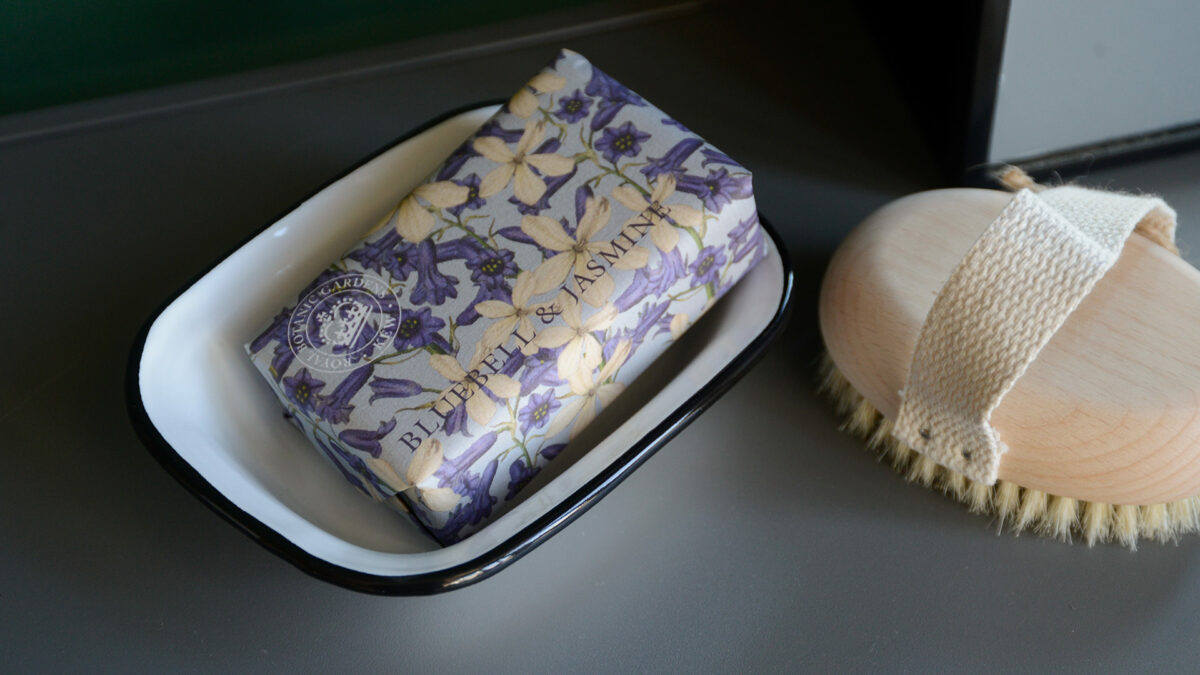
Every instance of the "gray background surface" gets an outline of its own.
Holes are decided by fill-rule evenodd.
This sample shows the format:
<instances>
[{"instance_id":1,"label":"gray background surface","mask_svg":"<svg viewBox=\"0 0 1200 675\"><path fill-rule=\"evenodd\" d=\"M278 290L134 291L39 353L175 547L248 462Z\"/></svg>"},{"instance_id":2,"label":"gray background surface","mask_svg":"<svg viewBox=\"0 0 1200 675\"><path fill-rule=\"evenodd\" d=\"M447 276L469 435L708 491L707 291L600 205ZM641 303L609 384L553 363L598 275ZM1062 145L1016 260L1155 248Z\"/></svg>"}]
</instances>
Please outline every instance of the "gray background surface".
<instances>
[{"instance_id":1,"label":"gray background surface","mask_svg":"<svg viewBox=\"0 0 1200 675\"><path fill-rule=\"evenodd\" d=\"M401 49L253 77L290 85L145 113L157 100L177 105L190 91L179 89L103 104L106 122L63 110L28 119L0 145L1 256L0 407L0 670L428 670L520 672L771 669L864 672L908 670L1195 671L1200 653L1200 538L1138 550L1066 545L1029 536L996 535L991 524L938 494L906 484L838 428L833 413L813 392L812 372L820 348L814 300L825 262L842 237L866 214L894 197L938 185L935 170L876 53L849 12L803 8L785 23L744 7L691 8L582 35L492 46L487 53L413 61ZM126 416L123 394L125 361L137 328L161 301L225 251L347 166L425 119L466 103L508 95L562 45L575 48L754 170L759 206L783 231L797 271L797 303L791 326L761 364L709 411L581 519L497 577L448 595L420 598L371 598L313 580L257 546L177 485L141 446ZM1200 155L1188 154L1092 174L1089 183L1162 192L1183 215L1182 239L1197 263ZM195 85L206 96L244 81Z\"/></svg>"},{"instance_id":2,"label":"gray background surface","mask_svg":"<svg viewBox=\"0 0 1200 675\"><path fill-rule=\"evenodd\" d=\"M1200 121L1200 88L1196 87L1196 65L1200 60L1200 41L1196 38L1200 19L1200 4L1170 0L1011 0L988 160L995 162L1025 158Z\"/></svg>"}]
</instances>

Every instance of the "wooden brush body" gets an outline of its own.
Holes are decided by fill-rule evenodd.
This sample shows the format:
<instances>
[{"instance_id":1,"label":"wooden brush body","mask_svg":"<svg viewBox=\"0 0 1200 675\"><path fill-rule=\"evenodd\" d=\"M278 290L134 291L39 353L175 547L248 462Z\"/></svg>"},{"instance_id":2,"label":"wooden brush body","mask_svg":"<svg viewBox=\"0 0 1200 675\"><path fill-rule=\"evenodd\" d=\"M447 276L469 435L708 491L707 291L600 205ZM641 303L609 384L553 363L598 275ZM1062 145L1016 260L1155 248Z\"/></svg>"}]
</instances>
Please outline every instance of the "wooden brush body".
<instances>
[{"instance_id":1,"label":"wooden brush body","mask_svg":"<svg viewBox=\"0 0 1200 675\"><path fill-rule=\"evenodd\" d=\"M1000 479L1051 494L1110 504L1159 504L1200 495L1200 271L1138 234L1132 235L1117 262L1047 344L993 414L991 422L1008 449L999 466ZM1012 198L1011 193L976 189L945 189L915 194L890 203L865 220L838 250L827 272L820 299L820 326L830 355L842 375L889 420L896 415L921 326L945 280L988 225Z\"/></svg>"}]
</instances>

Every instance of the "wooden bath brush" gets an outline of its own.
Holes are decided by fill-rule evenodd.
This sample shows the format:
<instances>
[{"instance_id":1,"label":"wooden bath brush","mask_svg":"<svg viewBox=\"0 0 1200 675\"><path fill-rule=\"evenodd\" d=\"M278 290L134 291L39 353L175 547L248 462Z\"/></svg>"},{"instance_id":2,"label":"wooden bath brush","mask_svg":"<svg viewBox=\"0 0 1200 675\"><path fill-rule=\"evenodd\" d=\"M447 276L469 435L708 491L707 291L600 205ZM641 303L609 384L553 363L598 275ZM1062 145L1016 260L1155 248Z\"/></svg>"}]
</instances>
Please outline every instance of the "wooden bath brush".
<instances>
[{"instance_id":1,"label":"wooden bath brush","mask_svg":"<svg viewBox=\"0 0 1200 675\"><path fill-rule=\"evenodd\" d=\"M1175 213L1159 199L1065 186L1042 189L1015 168L1001 177L1016 193L975 189L938 190L907 196L884 207L865 220L840 247L827 271L820 297L820 323L827 350L822 383L847 417L847 428L862 435L912 481L940 489L1015 531L1030 530L1067 540L1117 541L1134 549L1139 538L1168 541L1200 527L1200 273L1180 258L1174 244Z\"/></svg>"}]
</instances>

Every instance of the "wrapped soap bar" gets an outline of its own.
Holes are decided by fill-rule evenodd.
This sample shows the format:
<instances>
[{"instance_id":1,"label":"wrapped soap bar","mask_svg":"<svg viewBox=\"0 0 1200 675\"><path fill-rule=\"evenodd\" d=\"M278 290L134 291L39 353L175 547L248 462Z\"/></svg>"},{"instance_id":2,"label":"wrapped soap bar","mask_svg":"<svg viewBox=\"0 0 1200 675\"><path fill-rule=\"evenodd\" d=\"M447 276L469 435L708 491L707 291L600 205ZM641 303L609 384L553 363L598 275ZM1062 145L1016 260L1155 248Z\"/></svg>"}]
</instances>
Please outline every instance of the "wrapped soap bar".
<instances>
[{"instance_id":1,"label":"wrapped soap bar","mask_svg":"<svg viewBox=\"0 0 1200 675\"><path fill-rule=\"evenodd\" d=\"M370 496L406 510L443 544L454 543L485 525L599 412L766 253L747 170L574 52L563 51L450 157L428 181L400 200L385 222L298 293L296 304L283 310L246 349L299 426L351 483Z\"/></svg>"}]
</instances>

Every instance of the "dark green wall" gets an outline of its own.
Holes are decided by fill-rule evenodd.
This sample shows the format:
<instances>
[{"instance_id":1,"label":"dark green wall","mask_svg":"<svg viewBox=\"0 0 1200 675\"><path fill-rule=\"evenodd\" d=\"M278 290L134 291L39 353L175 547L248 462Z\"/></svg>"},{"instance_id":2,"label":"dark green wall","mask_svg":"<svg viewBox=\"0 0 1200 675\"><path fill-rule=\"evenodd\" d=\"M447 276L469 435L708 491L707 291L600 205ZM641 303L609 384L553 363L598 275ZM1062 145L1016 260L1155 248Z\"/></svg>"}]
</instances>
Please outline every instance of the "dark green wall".
<instances>
[{"instance_id":1,"label":"dark green wall","mask_svg":"<svg viewBox=\"0 0 1200 675\"><path fill-rule=\"evenodd\" d=\"M450 0L422 2L411 0L0 0L0 114L233 72L378 45L535 14L552 9L588 4L595 0L525 0L517 3L492 0Z\"/></svg>"}]
</instances>

